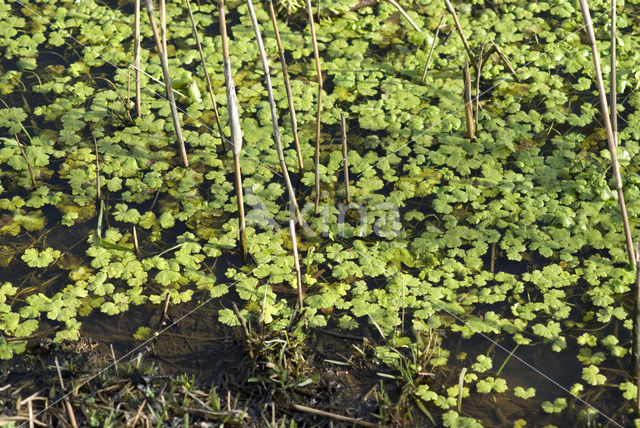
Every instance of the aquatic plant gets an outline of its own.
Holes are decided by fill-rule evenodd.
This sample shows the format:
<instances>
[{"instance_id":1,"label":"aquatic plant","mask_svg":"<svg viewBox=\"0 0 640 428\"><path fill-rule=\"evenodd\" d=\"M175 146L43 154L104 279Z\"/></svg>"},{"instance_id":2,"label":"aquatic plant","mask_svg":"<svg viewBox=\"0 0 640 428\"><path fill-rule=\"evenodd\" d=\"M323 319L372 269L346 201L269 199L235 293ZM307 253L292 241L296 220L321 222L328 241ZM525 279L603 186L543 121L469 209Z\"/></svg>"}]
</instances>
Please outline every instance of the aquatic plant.
<instances>
[{"instance_id":1,"label":"aquatic plant","mask_svg":"<svg viewBox=\"0 0 640 428\"><path fill-rule=\"evenodd\" d=\"M55 327L54 341L76 339L92 313L121 314L139 305L175 305L197 301L226 302L216 321L233 327L241 322L227 302L234 301L246 323L262 326L276 338L265 352L274 369L260 375L285 389L314 376L285 378L279 352L295 352L279 340L296 317L301 317L296 346L313 328L374 329L380 342L372 354L385 368L384 383L404 390L404 406L419 406L419 412L384 412L389 418L422 415L444 425L477 424L464 404L485 397L513 400L549 413L594 418L585 403L621 403L607 413L623 420L635 399L630 376L622 370L631 354L632 305L627 296L636 278L626 255L616 196L597 108L589 50L575 30L580 13L572 2L522 3L494 2L493 7L452 4L467 44L439 21L444 5L427 1L400 5L422 31L409 27L394 6L386 2L355 8L351 0L324 2L315 29L324 82L318 89L313 45L302 13L277 22L286 56L303 160L318 158L317 175L322 191L315 192L316 172L307 168L296 184L303 224L297 229L301 270L299 287L288 224L290 213L280 171L298 166L282 69L271 66L273 98L282 122L282 157L273 144L274 125L247 5L230 3L228 71L237 87L238 117L244 136L242 153L220 146L212 98L194 96L207 84L188 12L182 4L168 2L167 58L190 165L186 169L176 155L160 56L150 53L152 31L146 19L142 23L140 115L132 113L129 66L133 63L134 15L89 0L77 3L0 4L0 92L6 105L0 108L0 265L5 273L0 291L0 356L7 359L24 350L28 339ZM637 43L630 29L640 24L630 3L618 8L619 157L632 234L640 211L636 158L639 153ZM508 368L534 348L565 356L579 368L566 397L515 378ZM231 138L216 4L192 5L225 139ZM461 66L487 41L488 58L477 81L483 95L475 102L478 126L473 140L465 136ZM453 356L453 342L442 342L428 363L446 375L440 384L425 376L418 345L431 331L465 343L480 339L484 345ZM247 265L237 258L239 230L233 154L241 161L245 196ZM266 55L273 60L278 51L264 6L255 4L256 20L262 25ZM604 39L604 3L591 4L597 40ZM350 201L344 202L343 158L349 158ZM517 79L488 41L493 41L517 71ZM295 312L298 288L304 291L304 312ZM347 130L348 148L342 149L342 127ZM427 57L432 61L420 83Z\"/></svg>"}]
</instances>

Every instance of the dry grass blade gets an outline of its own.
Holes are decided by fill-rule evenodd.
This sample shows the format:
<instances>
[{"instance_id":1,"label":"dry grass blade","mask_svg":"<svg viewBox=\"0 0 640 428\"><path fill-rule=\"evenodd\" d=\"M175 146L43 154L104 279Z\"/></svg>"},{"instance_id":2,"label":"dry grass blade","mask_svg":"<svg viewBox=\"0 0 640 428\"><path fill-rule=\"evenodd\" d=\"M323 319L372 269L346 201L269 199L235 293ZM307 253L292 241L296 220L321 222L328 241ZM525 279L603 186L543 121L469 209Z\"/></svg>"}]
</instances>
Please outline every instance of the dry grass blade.
<instances>
[{"instance_id":1,"label":"dry grass blade","mask_svg":"<svg viewBox=\"0 0 640 428\"><path fill-rule=\"evenodd\" d=\"M273 136L282 173L285 182L285 186L289 195L289 200L298 224L302 225L303 221L301 215L297 202L296 197L289 175L285 160L283 148L281 140L278 122L278 116L275 103L271 81L269 67L263 41L253 5L252 0L246 0L256 39L263 69L265 76L265 85L267 90L271 114L273 131Z\"/></svg>"},{"instance_id":2,"label":"dry grass blade","mask_svg":"<svg viewBox=\"0 0 640 428\"><path fill-rule=\"evenodd\" d=\"M280 60L283 73L283 77L286 91L289 110L292 126L292 130L297 156L299 173L303 172L304 168L298 132L297 121L288 71L283 47L277 22L275 10L272 1L270 0L268 2L269 11L276 38L276 42L278 47Z\"/></svg>"},{"instance_id":3,"label":"dry grass blade","mask_svg":"<svg viewBox=\"0 0 640 428\"><path fill-rule=\"evenodd\" d=\"M616 143L611 124L605 89L603 81L594 31L589 8L586 0L580 0L580 4L589 41L591 45L593 59L602 113L605 125L609 149L611 155L612 165L615 181L625 234L630 262L635 264L636 260L632 237L626 207L622 186L622 182L616 148Z\"/></svg>"},{"instance_id":4,"label":"dry grass blade","mask_svg":"<svg viewBox=\"0 0 640 428\"><path fill-rule=\"evenodd\" d=\"M231 72L231 65L229 55L228 38L226 26L226 17L224 7L224 0L218 0L220 32L222 41L224 68L224 74L225 78L230 127L231 131L231 140L234 159L235 185L236 189L239 218L239 225L241 248L244 262L246 262L247 256L246 227L244 208L244 201L242 183L242 178L240 160L240 155L242 148L242 134L240 124L237 97L234 83Z\"/></svg>"},{"instance_id":5,"label":"dry grass blade","mask_svg":"<svg viewBox=\"0 0 640 428\"><path fill-rule=\"evenodd\" d=\"M157 51L159 55L164 78L166 91L171 110L174 127L180 150L183 163L185 167L189 166L186 150L184 142L176 104L172 86L171 84L168 63L158 31L157 25L154 17L152 0L145 0L146 7L154 36Z\"/></svg>"},{"instance_id":6,"label":"dry grass blade","mask_svg":"<svg viewBox=\"0 0 640 428\"><path fill-rule=\"evenodd\" d=\"M185 0L189 14L192 27L197 46L203 67L203 69L214 112L215 118L221 141L224 146L224 135L217 105L215 98L211 81L208 71L197 28L197 25L192 10L191 5L189 0Z\"/></svg>"}]
</instances>

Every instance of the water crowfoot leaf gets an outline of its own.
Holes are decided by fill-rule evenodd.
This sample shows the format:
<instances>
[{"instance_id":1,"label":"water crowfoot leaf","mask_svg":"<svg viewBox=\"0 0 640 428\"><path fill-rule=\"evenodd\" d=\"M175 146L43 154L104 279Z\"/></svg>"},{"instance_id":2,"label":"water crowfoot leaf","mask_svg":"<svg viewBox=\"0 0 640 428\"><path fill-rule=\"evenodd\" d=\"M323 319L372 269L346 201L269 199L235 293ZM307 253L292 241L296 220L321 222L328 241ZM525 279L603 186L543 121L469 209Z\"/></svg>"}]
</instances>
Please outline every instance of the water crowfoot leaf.
<instances>
[{"instance_id":1,"label":"water crowfoot leaf","mask_svg":"<svg viewBox=\"0 0 640 428\"><path fill-rule=\"evenodd\" d=\"M41 252L34 248L30 248L25 251L21 258L28 266L33 267L37 267L39 268L48 266L56 260L61 254L61 252L49 247Z\"/></svg>"}]
</instances>

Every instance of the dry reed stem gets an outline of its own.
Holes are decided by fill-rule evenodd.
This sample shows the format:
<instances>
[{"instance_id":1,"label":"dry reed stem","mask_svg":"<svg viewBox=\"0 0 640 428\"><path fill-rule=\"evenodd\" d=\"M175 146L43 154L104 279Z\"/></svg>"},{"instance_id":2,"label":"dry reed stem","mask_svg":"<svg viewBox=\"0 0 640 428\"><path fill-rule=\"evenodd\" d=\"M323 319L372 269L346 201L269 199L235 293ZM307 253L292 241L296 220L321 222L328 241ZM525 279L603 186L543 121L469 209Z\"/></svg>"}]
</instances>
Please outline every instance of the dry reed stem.
<instances>
[{"instance_id":1,"label":"dry reed stem","mask_svg":"<svg viewBox=\"0 0 640 428\"><path fill-rule=\"evenodd\" d=\"M420 28L404 10L395 0L387 0L390 4L394 6L410 24L416 31L421 32Z\"/></svg>"},{"instance_id":2,"label":"dry reed stem","mask_svg":"<svg viewBox=\"0 0 640 428\"><path fill-rule=\"evenodd\" d=\"M134 35L134 66L135 70L136 92L136 99L135 104L137 117L141 117L141 84L140 61L141 57L140 42L140 6L141 8L140 0L135 0Z\"/></svg>"},{"instance_id":3,"label":"dry reed stem","mask_svg":"<svg viewBox=\"0 0 640 428\"><path fill-rule=\"evenodd\" d=\"M475 129L477 133L479 126L479 112L480 106L479 102L480 92L480 83L482 70L484 62L484 49L486 41L486 37L485 40L480 46L480 51L477 60L475 69L476 73L475 90L475 99L474 97L475 107L474 111L475 115Z\"/></svg>"},{"instance_id":4,"label":"dry reed stem","mask_svg":"<svg viewBox=\"0 0 640 428\"><path fill-rule=\"evenodd\" d=\"M240 124L237 97L234 83L231 72L231 65L229 55L228 38L226 26L226 17L224 7L224 0L218 0L219 16L219 24L222 41L224 69L230 129L231 129L231 140L234 159L235 185L236 189L239 219L239 223L240 239L243 261L247 261L247 254L246 225L244 207L244 203L240 157L242 146L242 134Z\"/></svg>"},{"instance_id":5,"label":"dry reed stem","mask_svg":"<svg viewBox=\"0 0 640 428\"><path fill-rule=\"evenodd\" d=\"M174 127L179 146L182 160L186 169L189 165L184 142L176 104L172 86L171 84L167 58L164 52L161 40L158 31L154 16L152 0L145 0L146 7L154 36L157 51L159 55L165 83L165 88L170 106L171 110Z\"/></svg>"},{"instance_id":6,"label":"dry reed stem","mask_svg":"<svg viewBox=\"0 0 640 428\"><path fill-rule=\"evenodd\" d=\"M113 344L110 344L110 348L111 354L113 361L114 368L115 370L116 376L119 376L118 369L118 361L116 357L114 349Z\"/></svg>"},{"instance_id":7,"label":"dry reed stem","mask_svg":"<svg viewBox=\"0 0 640 428\"><path fill-rule=\"evenodd\" d=\"M611 124L605 89L603 81L599 58L593 26L588 5L586 0L580 0L580 4L587 33L591 46L594 65L602 113L604 121L608 144L611 155L612 165L621 212L630 262L635 264L636 260L631 233L622 186L622 182L616 148L616 143Z\"/></svg>"},{"instance_id":8,"label":"dry reed stem","mask_svg":"<svg viewBox=\"0 0 640 428\"><path fill-rule=\"evenodd\" d=\"M65 395L63 400L67 414L69 418L70 423L73 428L77 428L77 423L74 411L72 406L67 396ZM59 363L57 356L56 355L55 360L57 372L60 384L63 394L66 392L63 380ZM31 401L28 402L31 403Z\"/></svg>"},{"instance_id":9,"label":"dry reed stem","mask_svg":"<svg viewBox=\"0 0 640 428\"><path fill-rule=\"evenodd\" d=\"M217 105L215 98L211 81L206 64L206 63L199 36L197 29L197 25L192 11L191 5L189 0L185 0L186 2L194 35L201 60L208 89L212 103L216 122L219 132L221 141L224 147L224 137L223 128L221 122Z\"/></svg>"},{"instance_id":10,"label":"dry reed stem","mask_svg":"<svg viewBox=\"0 0 640 428\"><path fill-rule=\"evenodd\" d=\"M306 0L306 5L314 52L315 63L316 67L318 86L318 98L316 120L316 129L315 152L314 160L315 174L315 204L314 211L317 216L319 211L320 193L320 179L319 174L320 152L321 115L322 113L322 99L323 81L320 63L319 53L312 8L310 0Z\"/></svg>"},{"instance_id":11,"label":"dry reed stem","mask_svg":"<svg viewBox=\"0 0 640 428\"><path fill-rule=\"evenodd\" d=\"M445 4L449 12L452 16L457 30L460 36L470 61L475 67L475 64L473 60L474 56L469 45L462 28L457 16L456 12L453 6L449 0L445 0Z\"/></svg>"},{"instance_id":12,"label":"dry reed stem","mask_svg":"<svg viewBox=\"0 0 640 428\"><path fill-rule=\"evenodd\" d=\"M246 0L249 13L257 43L263 69L265 76L265 85L267 90L272 121L273 136L282 173L287 191L289 195L290 203L293 209L296 220L298 224L303 225L302 217L298 205L293 187L289 176L280 135L277 112L274 98L270 75L270 71L262 37L255 13L253 4L251 0Z\"/></svg>"},{"instance_id":13,"label":"dry reed stem","mask_svg":"<svg viewBox=\"0 0 640 428\"><path fill-rule=\"evenodd\" d=\"M351 204L350 188L349 177L349 169L347 147L346 120L345 119L344 112L341 112L341 118L342 140L342 150L344 173L344 178L345 192L346 204L349 205Z\"/></svg>"},{"instance_id":14,"label":"dry reed stem","mask_svg":"<svg viewBox=\"0 0 640 428\"><path fill-rule=\"evenodd\" d=\"M636 288L635 305L634 339L635 343L635 356L634 367L635 371L637 392L636 403L636 412L640 414L640 269L637 267L640 266L640 244L636 244L636 280L635 284Z\"/></svg>"},{"instance_id":15,"label":"dry reed stem","mask_svg":"<svg viewBox=\"0 0 640 428\"><path fill-rule=\"evenodd\" d=\"M28 158L21 144L17 134L14 134L15 139L22 156L25 160L27 165L28 171L33 187L36 188L38 187L36 181L35 177L30 160Z\"/></svg>"},{"instance_id":16,"label":"dry reed stem","mask_svg":"<svg viewBox=\"0 0 640 428\"><path fill-rule=\"evenodd\" d=\"M465 113L467 136L470 140L475 138L474 120L473 111L473 103L471 97L471 80L468 60L465 60L463 68L463 79L464 83L463 96L463 100L465 107Z\"/></svg>"},{"instance_id":17,"label":"dry reed stem","mask_svg":"<svg viewBox=\"0 0 640 428\"><path fill-rule=\"evenodd\" d=\"M138 408L135 416L132 422L128 426L128 427L133 428L135 427L138 421L147 402L146 403L146 398L145 398Z\"/></svg>"},{"instance_id":18,"label":"dry reed stem","mask_svg":"<svg viewBox=\"0 0 640 428\"><path fill-rule=\"evenodd\" d=\"M160 33L162 42L163 52L166 60L168 61L167 50L167 42L166 38L167 34L166 9L166 0L159 0L160 25Z\"/></svg>"},{"instance_id":19,"label":"dry reed stem","mask_svg":"<svg viewBox=\"0 0 640 428\"><path fill-rule=\"evenodd\" d=\"M299 138L295 109L286 60L283 47L277 22L276 15L272 0L268 0L269 11L276 38L282 70L283 70L283 77L286 91L290 117L292 124L292 130L297 156L299 175L304 171L304 167Z\"/></svg>"},{"instance_id":20,"label":"dry reed stem","mask_svg":"<svg viewBox=\"0 0 640 428\"><path fill-rule=\"evenodd\" d=\"M521 81L512 65L509 60L508 58L500 48L499 46L495 44L495 42L491 41L492 46L498 54L503 63L512 75L517 82L520 83Z\"/></svg>"},{"instance_id":21,"label":"dry reed stem","mask_svg":"<svg viewBox=\"0 0 640 428\"><path fill-rule=\"evenodd\" d=\"M616 25L616 0L612 0L611 9L611 45L610 66L611 70L610 83L610 111L612 128L615 144L618 144L617 106L617 78L616 37L617 30Z\"/></svg>"},{"instance_id":22,"label":"dry reed stem","mask_svg":"<svg viewBox=\"0 0 640 428\"><path fill-rule=\"evenodd\" d=\"M349 417L312 408L294 403L292 407L296 410L324 417L326 417L356 425L360 426L371 427L378 427L379 425L375 423L364 421Z\"/></svg>"},{"instance_id":23,"label":"dry reed stem","mask_svg":"<svg viewBox=\"0 0 640 428\"><path fill-rule=\"evenodd\" d=\"M438 37L442 23L446 15L446 14L443 13L440 19L435 33L433 42L431 46L425 66L421 78L420 83L423 84L426 78L427 71L430 64L433 53L436 46Z\"/></svg>"},{"instance_id":24,"label":"dry reed stem","mask_svg":"<svg viewBox=\"0 0 640 428\"><path fill-rule=\"evenodd\" d=\"M297 244L297 240L294 221L290 218L289 225L290 230L290 234L292 241L292 247L297 280L298 301L298 305L300 309L303 307L303 295L302 280L300 264Z\"/></svg>"},{"instance_id":25,"label":"dry reed stem","mask_svg":"<svg viewBox=\"0 0 640 428\"><path fill-rule=\"evenodd\" d=\"M135 252L138 257L142 256L141 255L138 239L137 230L135 225L132 226L132 231L134 247Z\"/></svg>"}]
</instances>

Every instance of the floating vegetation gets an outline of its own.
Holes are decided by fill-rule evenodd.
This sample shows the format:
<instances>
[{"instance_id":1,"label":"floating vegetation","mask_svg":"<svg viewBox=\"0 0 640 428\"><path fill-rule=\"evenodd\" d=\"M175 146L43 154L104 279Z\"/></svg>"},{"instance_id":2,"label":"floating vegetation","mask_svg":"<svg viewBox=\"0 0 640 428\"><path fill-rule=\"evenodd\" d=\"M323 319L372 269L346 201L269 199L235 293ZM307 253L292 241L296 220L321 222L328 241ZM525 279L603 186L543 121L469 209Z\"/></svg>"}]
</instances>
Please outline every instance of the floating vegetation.
<instances>
[{"instance_id":1,"label":"floating vegetation","mask_svg":"<svg viewBox=\"0 0 640 428\"><path fill-rule=\"evenodd\" d=\"M180 399L199 407L199 414L242 423L282 422L335 421L360 424L461 426L606 424L628 426L634 423L637 390L633 373L634 270L618 204L624 194L628 217L627 237L636 236L640 211L640 134L636 29L640 25L636 2L618 2L616 20L617 145L607 143L608 128L599 109L598 89L611 85L609 71L595 74L578 4L564 0L545 2L382 2L323 0L317 20L310 2L277 2L280 17L259 2L251 12L245 2L187 4L171 1L166 4L166 44L153 31L146 14L140 15L141 48L137 51L134 3L41 0L24 3L0 1L0 269L0 358L10 360L45 338L59 344L80 340L96 316L128 316L153 307L161 321L137 326L132 341L147 347L183 319L170 315L185 305L216 307L209 328L243 331L236 351L252 363L235 384L273 392L274 416L254 411L247 395L236 405L217 405L214 395L179 384ZM337 412L328 397L314 404L305 398L330 389L329 371L351 384L367 384L350 410ZM591 2L594 44L606 64L610 54L609 3ZM322 333L348 348L325 352L312 346ZM295 168L300 172L287 190L282 173ZM120 420L131 422L136 410L128 403ZM289 224L296 199L300 213L295 226ZM132 73L140 94L131 97ZM96 425L108 417L95 409ZM229 11L226 23L219 23L224 6ZM369 374L357 380L348 371ZM616 157L621 173L610 167Z\"/></svg>"}]
</instances>

